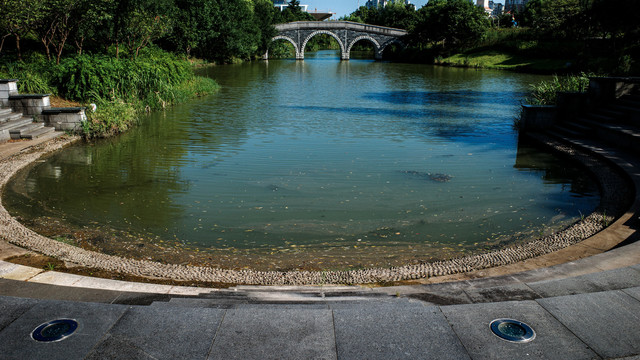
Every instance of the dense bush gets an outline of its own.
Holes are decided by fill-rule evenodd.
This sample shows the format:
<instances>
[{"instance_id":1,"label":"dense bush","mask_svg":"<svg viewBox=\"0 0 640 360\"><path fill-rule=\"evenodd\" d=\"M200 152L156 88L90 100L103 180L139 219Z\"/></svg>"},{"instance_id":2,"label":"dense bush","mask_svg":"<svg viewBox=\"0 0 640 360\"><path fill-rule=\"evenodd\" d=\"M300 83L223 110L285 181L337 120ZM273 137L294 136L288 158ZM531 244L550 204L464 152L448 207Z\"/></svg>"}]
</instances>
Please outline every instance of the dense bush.
<instances>
[{"instance_id":1,"label":"dense bush","mask_svg":"<svg viewBox=\"0 0 640 360\"><path fill-rule=\"evenodd\" d=\"M557 92L584 92L587 90L589 82L589 75L582 73L577 75L564 76L560 77L556 75L551 80L545 81L532 85L531 97L527 98L526 103L533 105L552 105L556 103Z\"/></svg>"},{"instance_id":2,"label":"dense bush","mask_svg":"<svg viewBox=\"0 0 640 360\"><path fill-rule=\"evenodd\" d=\"M141 56L135 60L127 59L119 59L102 55L84 55L65 58L56 69L55 74L52 78L52 85L58 89L59 95L68 99L80 101L100 98L111 99L118 98L127 100L144 98L150 90L155 91L161 91L168 87L175 85L194 77L190 62L176 59L172 54L157 52L146 56Z\"/></svg>"}]
</instances>

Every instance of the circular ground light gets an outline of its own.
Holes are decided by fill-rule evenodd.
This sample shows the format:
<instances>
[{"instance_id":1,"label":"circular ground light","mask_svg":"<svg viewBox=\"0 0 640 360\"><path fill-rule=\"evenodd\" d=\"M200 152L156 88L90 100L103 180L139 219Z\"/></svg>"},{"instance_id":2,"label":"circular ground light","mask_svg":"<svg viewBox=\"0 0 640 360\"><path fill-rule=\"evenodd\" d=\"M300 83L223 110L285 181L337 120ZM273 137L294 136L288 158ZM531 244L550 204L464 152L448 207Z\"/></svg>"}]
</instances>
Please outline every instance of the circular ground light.
<instances>
[{"instance_id":1,"label":"circular ground light","mask_svg":"<svg viewBox=\"0 0 640 360\"><path fill-rule=\"evenodd\" d=\"M512 342L528 342L533 341L536 335L534 330L528 325L520 321L509 319L497 319L492 321L490 325L492 332L497 336L505 340Z\"/></svg>"},{"instance_id":2,"label":"circular ground light","mask_svg":"<svg viewBox=\"0 0 640 360\"><path fill-rule=\"evenodd\" d=\"M40 325L33 331L31 335L34 340L41 342L54 342L63 340L73 334L76 330L78 326L78 322L71 319L58 319Z\"/></svg>"}]
</instances>

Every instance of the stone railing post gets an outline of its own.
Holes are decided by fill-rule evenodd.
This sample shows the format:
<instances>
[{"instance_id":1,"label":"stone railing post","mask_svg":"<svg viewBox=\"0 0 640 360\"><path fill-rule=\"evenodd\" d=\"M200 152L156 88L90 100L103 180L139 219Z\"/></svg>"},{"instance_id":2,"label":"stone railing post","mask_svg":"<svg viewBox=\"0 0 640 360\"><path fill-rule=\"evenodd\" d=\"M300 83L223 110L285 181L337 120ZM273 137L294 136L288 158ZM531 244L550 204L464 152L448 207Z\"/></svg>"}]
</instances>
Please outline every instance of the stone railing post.
<instances>
[{"instance_id":1,"label":"stone railing post","mask_svg":"<svg viewBox=\"0 0 640 360\"><path fill-rule=\"evenodd\" d=\"M530 131L543 130L549 128L555 124L556 122L558 110L555 105L522 105L522 111L520 119L519 127L521 131Z\"/></svg>"},{"instance_id":2,"label":"stone railing post","mask_svg":"<svg viewBox=\"0 0 640 360\"><path fill-rule=\"evenodd\" d=\"M9 107L9 96L18 94L18 90L17 85L18 79L0 79L0 106L5 107Z\"/></svg>"}]
</instances>

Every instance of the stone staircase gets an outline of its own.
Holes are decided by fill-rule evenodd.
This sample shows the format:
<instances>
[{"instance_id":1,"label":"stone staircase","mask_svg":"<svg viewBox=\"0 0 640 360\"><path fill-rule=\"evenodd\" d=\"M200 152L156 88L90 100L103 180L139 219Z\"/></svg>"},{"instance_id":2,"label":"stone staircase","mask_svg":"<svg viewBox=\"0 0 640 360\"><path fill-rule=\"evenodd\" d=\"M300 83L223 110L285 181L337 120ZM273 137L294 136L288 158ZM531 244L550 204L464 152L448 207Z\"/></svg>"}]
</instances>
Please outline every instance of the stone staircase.
<instances>
[{"instance_id":1,"label":"stone staircase","mask_svg":"<svg viewBox=\"0 0 640 360\"><path fill-rule=\"evenodd\" d=\"M0 144L9 140L28 139L35 139L40 137L61 135L66 131L78 131L82 121L86 120L85 109L81 107L69 108L54 108L50 106L49 94L19 94L17 86L18 79L0 79Z\"/></svg>"},{"instance_id":2,"label":"stone staircase","mask_svg":"<svg viewBox=\"0 0 640 360\"><path fill-rule=\"evenodd\" d=\"M0 142L19 139L34 139L55 132L55 128L51 126L46 126L44 121L35 122L33 118L24 116L22 112L15 112L9 108L0 108Z\"/></svg>"},{"instance_id":3,"label":"stone staircase","mask_svg":"<svg viewBox=\"0 0 640 360\"><path fill-rule=\"evenodd\" d=\"M553 136L568 138L583 138L601 142L635 154L640 154L640 90L636 90L631 93L620 97L611 101L607 101L594 106L589 111L578 115L573 119L559 122L547 131Z\"/></svg>"}]
</instances>

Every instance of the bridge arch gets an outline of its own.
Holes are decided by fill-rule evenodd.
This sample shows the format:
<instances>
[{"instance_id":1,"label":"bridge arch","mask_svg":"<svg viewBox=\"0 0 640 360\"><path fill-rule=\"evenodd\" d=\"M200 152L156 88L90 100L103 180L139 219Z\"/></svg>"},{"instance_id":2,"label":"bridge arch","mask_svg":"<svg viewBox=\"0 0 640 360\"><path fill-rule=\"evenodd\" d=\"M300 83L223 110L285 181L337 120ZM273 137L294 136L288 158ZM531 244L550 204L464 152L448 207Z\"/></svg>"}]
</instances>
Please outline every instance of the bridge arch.
<instances>
[{"instance_id":1,"label":"bridge arch","mask_svg":"<svg viewBox=\"0 0 640 360\"><path fill-rule=\"evenodd\" d=\"M390 45L395 44L399 45L402 49L406 48L407 45L403 42L398 39L391 39L381 45L379 52L376 53L376 59L382 59L383 54L386 48Z\"/></svg>"},{"instance_id":2,"label":"bridge arch","mask_svg":"<svg viewBox=\"0 0 640 360\"><path fill-rule=\"evenodd\" d=\"M285 40L292 44L296 55L296 59L298 59L299 50L296 41L295 41L291 38L287 36L281 35L276 35L278 36L274 36L271 40L271 42L274 42L278 40ZM263 57L264 60L268 59L268 49L266 53Z\"/></svg>"},{"instance_id":3,"label":"bridge arch","mask_svg":"<svg viewBox=\"0 0 640 360\"><path fill-rule=\"evenodd\" d=\"M402 38L408 34L406 30L384 27L375 25L363 24L345 21L332 21L328 22L312 21L302 21L276 25L279 34L271 40L285 39L293 44L296 51L296 59L300 60L304 60L304 50L309 40L316 35L321 34L327 34L337 40L340 46L342 60L348 60L350 56L350 52L354 43L360 40L366 39L372 42L376 48L376 59L381 59L382 53L388 45L396 42L402 44ZM268 51L263 57L268 60Z\"/></svg>"},{"instance_id":4,"label":"bridge arch","mask_svg":"<svg viewBox=\"0 0 640 360\"><path fill-rule=\"evenodd\" d=\"M372 37L368 35L362 35L353 39L350 43L347 50L347 55L348 53L350 57L352 47L358 42L362 40L367 40L371 42L374 46L375 56L376 59L378 59L378 54L382 52L381 47L377 40L376 40Z\"/></svg>"},{"instance_id":5,"label":"bridge arch","mask_svg":"<svg viewBox=\"0 0 640 360\"><path fill-rule=\"evenodd\" d=\"M334 38L338 43L340 47L341 53L341 59L344 59L345 50L345 46L342 40L334 33L330 31L324 30L316 30L307 36L304 41L301 47L300 52L301 52L303 57L304 57L304 49L305 49L308 42L312 38L317 35L324 34L328 35Z\"/></svg>"}]
</instances>

